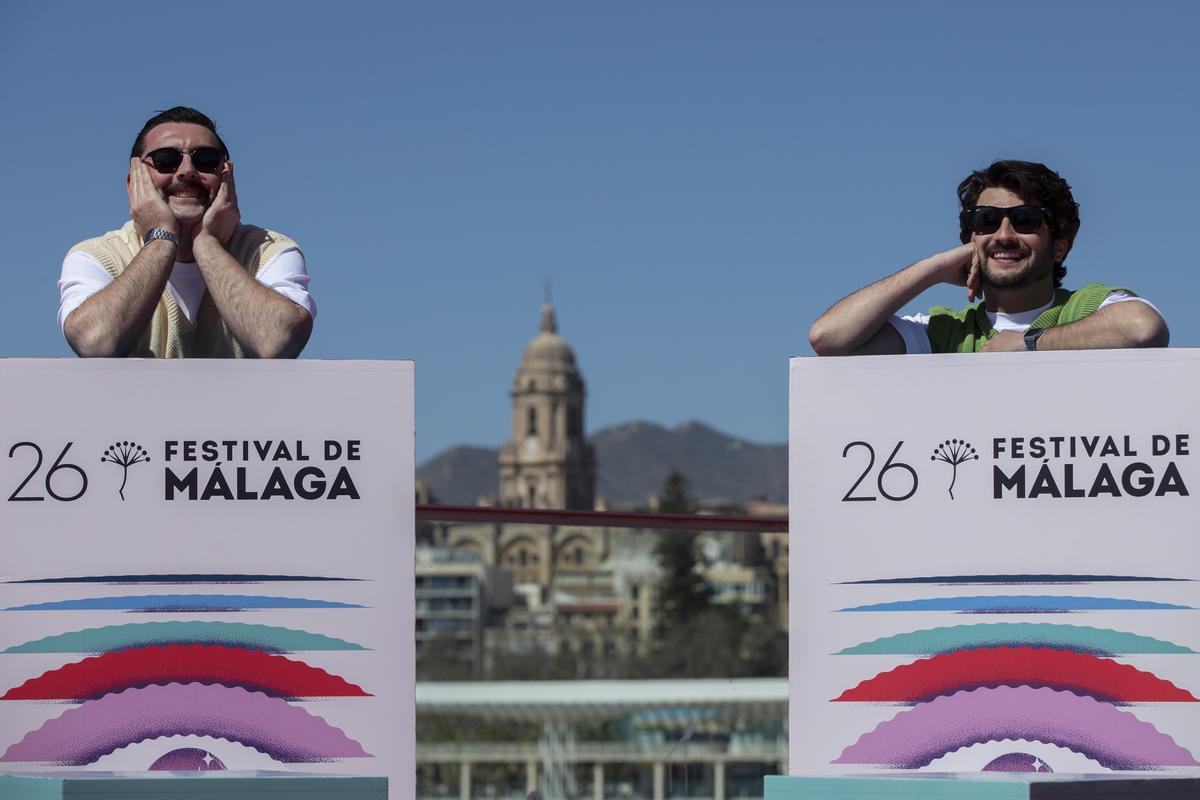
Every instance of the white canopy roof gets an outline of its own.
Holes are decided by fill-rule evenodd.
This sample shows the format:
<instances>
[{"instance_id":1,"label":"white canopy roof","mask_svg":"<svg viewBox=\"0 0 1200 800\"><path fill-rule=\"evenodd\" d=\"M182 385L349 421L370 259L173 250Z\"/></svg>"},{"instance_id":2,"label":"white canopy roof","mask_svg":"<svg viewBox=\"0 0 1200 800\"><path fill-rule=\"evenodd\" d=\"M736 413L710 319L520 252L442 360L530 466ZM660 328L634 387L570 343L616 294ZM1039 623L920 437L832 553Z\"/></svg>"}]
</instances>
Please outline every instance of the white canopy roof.
<instances>
[{"instance_id":1,"label":"white canopy roof","mask_svg":"<svg viewBox=\"0 0 1200 800\"><path fill-rule=\"evenodd\" d=\"M787 680L783 678L742 679L650 680L608 680L416 683L417 713L455 715L534 721L571 721L606 719L657 710L711 714L713 709L723 716L741 719L784 719L787 714Z\"/></svg>"}]
</instances>

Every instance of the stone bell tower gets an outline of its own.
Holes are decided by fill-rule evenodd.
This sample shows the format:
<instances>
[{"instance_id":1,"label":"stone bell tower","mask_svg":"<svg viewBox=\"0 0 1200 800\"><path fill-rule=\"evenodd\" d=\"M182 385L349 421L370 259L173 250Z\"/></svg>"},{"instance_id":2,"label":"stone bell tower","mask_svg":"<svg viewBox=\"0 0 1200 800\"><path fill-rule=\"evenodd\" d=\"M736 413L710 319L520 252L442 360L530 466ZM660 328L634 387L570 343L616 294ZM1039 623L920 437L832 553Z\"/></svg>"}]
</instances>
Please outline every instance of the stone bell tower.
<instances>
[{"instance_id":1,"label":"stone bell tower","mask_svg":"<svg viewBox=\"0 0 1200 800\"><path fill-rule=\"evenodd\" d=\"M499 457L501 505L517 507L590 510L594 507L595 467L594 452L584 437L585 386L571 347L558 333L554 309L548 297L542 308L540 331L526 347L512 384L512 438L502 446Z\"/></svg>"}]
</instances>

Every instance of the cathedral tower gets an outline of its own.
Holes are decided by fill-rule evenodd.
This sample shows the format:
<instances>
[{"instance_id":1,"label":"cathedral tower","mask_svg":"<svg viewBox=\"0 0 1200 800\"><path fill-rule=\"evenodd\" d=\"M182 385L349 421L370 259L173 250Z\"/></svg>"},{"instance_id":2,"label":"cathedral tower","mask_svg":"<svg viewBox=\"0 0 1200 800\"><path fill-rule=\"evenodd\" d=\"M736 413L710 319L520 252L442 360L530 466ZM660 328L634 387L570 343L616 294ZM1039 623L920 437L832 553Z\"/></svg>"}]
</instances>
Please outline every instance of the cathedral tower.
<instances>
[{"instance_id":1,"label":"cathedral tower","mask_svg":"<svg viewBox=\"0 0 1200 800\"><path fill-rule=\"evenodd\" d=\"M502 446L499 457L501 505L509 506L592 510L594 503L595 466L593 450L584 437L584 415L585 387L571 347L558 333L553 306L548 299L542 308L540 331L526 347L512 384L512 439Z\"/></svg>"}]
</instances>

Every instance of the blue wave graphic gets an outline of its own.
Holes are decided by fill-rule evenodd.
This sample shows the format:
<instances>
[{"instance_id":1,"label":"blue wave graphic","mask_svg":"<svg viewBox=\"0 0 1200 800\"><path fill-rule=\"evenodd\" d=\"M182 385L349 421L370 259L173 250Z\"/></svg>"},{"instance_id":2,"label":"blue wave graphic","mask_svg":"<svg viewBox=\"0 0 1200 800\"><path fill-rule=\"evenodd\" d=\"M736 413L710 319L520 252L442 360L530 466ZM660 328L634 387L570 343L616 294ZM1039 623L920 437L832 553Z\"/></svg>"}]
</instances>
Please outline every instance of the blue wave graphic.
<instances>
[{"instance_id":1,"label":"blue wave graphic","mask_svg":"<svg viewBox=\"0 0 1200 800\"><path fill-rule=\"evenodd\" d=\"M1075 611L1118 610L1195 610L1187 606L1159 602L1111 598L1034 595L1007 595L997 596L936 598L887 602L840 609L845 612L884 611L947 611L963 613L1067 613Z\"/></svg>"},{"instance_id":2,"label":"blue wave graphic","mask_svg":"<svg viewBox=\"0 0 1200 800\"><path fill-rule=\"evenodd\" d=\"M949 585L984 584L1007 584L1018 585L1041 584L1068 584L1122 582L1188 582L1192 579L1146 576L1108 575L1034 574L986 574L982 575L962 575L928 576L873 579L841 582L841 585L891 585L926 584Z\"/></svg>"},{"instance_id":3,"label":"blue wave graphic","mask_svg":"<svg viewBox=\"0 0 1200 800\"><path fill-rule=\"evenodd\" d=\"M306 608L362 608L363 606L339 602L301 598L236 595L190 594L186 595L150 595L90 598L39 603L8 608L7 611L55 611L110 610L149 613L182 611L201 612L230 612L269 609Z\"/></svg>"}]
</instances>

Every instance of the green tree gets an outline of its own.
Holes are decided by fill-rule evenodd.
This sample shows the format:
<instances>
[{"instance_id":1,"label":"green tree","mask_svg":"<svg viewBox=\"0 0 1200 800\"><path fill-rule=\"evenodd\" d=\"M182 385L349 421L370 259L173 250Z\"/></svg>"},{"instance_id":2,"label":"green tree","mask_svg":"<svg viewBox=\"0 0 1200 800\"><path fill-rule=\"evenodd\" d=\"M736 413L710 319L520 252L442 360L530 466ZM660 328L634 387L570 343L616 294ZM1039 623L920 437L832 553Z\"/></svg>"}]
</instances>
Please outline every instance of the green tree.
<instances>
[{"instance_id":1,"label":"green tree","mask_svg":"<svg viewBox=\"0 0 1200 800\"><path fill-rule=\"evenodd\" d=\"M787 636L769 616L744 614L732 607L713 604L713 592L698 567L695 533L686 531L665 531L660 533L655 552L661 569L657 600L658 624L654 643L644 657L634 659L623 669L633 677L651 678L750 677L784 676L787 670ZM664 513L689 513L695 509L686 480L677 470L667 476L660 495L659 510Z\"/></svg>"},{"instance_id":2,"label":"green tree","mask_svg":"<svg viewBox=\"0 0 1200 800\"><path fill-rule=\"evenodd\" d=\"M658 584L657 605L660 640L663 632L679 629L711 608L712 591L697 568L695 533L688 531L662 531L656 544L655 553L662 575ZM685 477L677 471L672 471L665 479L659 502L659 511L663 513L690 513L694 508Z\"/></svg>"},{"instance_id":3,"label":"green tree","mask_svg":"<svg viewBox=\"0 0 1200 800\"><path fill-rule=\"evenodd\" d=\"M659 496L658 511L665 514L687 514L694 512L694 503L690 495L687 479L678 470L672 470L665 479Z\"/></svg>"}]
</instances>

